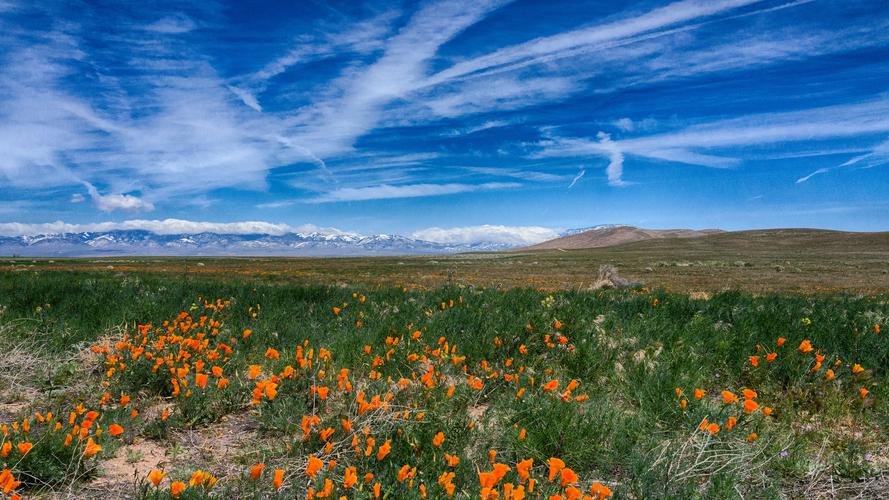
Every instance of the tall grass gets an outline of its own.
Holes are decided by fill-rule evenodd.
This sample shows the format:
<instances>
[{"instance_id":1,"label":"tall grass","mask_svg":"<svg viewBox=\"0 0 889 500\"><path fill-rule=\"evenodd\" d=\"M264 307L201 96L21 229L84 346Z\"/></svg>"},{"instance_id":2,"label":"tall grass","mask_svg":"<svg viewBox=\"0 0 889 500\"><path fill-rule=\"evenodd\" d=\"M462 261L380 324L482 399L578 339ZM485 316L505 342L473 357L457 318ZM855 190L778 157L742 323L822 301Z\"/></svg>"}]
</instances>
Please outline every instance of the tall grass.
<instances>
[{"instance_id":1,"label":"tall grass","mask_svg":"<svg viewBox=\"0 0 889 500\"><path fill-rule=\"evenodd\" d=\"M882 454L889 439L885 383L889 366L889 333L874 333L875 325L889 320L889 305L884 298L841 295L752 295L736 292L721 293L708 300L693 300L686 295L643 290L547 293L529 289L496 290L447 287L425 291L392 286L373 289L272 284L246 278L64 272L10 272L0 274L1 345L39 345L47 356L67 356L114 331L134 329L136 323L159 322L189 309L200 299L230 299L239 313L226 317L225 337L251 329L253 337L232 355L231 366L243 368L257 361L270 346L288 353L304 340L332 351L336 365L367 373L363 345L382 345L388 336L403 336L413 328L422 328L425 340L443 337L457 346L473 369L483 360L501 370L508 359L522 357L526 370L540 382L577 379L588 401L571 406L540 392L519 400L505 382L490 380L479 394L460 384L453 399L405 394L393 400L407 408L420 404L428 416L422 425L404 427L392 450L393 463L408 463L434 470L441 453L421 454L408 443L427 447L436 431L447 428L448 449L462 451L474 460L462 463L456 472L469 475L487 464L486 451L494 448L508 462L532 457L539 465L554 456L561 457L584 477L611 481L618 495L650 497L777 495L823 479L856 482L886 473L864 457ZM690 400L695 387L706 388L711 399L722 389L756 388L760 399L776 409L773 417L748 429L768 437L752 445L742 439L720 442L696 430L701 418L725 418L716 402ZM292 387L260 413L259 433L270 438L290 435L313 404L305 395L308 387ZM809 339L828 360L867 367L867 380L828 385L794 357L800 341ZM197 416L170 421L183 426L210 423L249 404L247 393L196 408ZM754 370L748 357L774 350L778 336L788 340L777 361ZM572 349L551 348L543 340L557 320ZM303 446L286 450L266 444L265 454L281 460L302 455ZM416 368L399 360L385 366L384 375L398 379ZM354 302L353 293L367 294L367 303L332 315L331 307ZM131 389L167 395L137 378ZM865 382L871 393L864 405L854 392ZM470 432L463 423L470 413L481 432ZM675 391L678 386L690 401L683 411ZM261 312L254 318L243 312L259 303ZM810 474L818 467L830 469L828 476ZM514 436L524 427L528 435L520 442ZM529 351L525 357L518 351L523 344ZM447 305L462 297L458 308ZM382 380L373 387L386 391Z\"/></svg>"}]
</instances>

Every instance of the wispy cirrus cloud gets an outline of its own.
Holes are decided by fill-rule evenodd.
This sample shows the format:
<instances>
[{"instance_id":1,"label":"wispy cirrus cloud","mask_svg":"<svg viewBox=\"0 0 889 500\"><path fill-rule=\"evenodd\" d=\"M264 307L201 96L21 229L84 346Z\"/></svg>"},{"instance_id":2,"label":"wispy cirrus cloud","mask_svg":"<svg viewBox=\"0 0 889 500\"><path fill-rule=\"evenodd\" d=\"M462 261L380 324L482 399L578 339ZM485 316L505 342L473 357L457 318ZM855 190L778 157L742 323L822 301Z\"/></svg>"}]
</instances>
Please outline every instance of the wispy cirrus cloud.
<instances>
[{"instance_id":1,"label":"wispy cirrus cloud","mask_svg":"<svg viewBox=\"0 0 889 500\"><path fill-rule=\"evenodd\" d=\"M428 3L413 15L405 26L387 42L382 56L366 67L357 68L337 80L334 85L341 90L341 95L312 105L296 119L301 123L294 137L294 141L309 145L319 156L341 153L352 148L356 139L378 125L384 106L397 99L405 98L426 75L428 63L435 55L439 47L507 2L506 0L482 0L478 1L442 1Z\"/></svg>"},{"instance_id":2,"label":"wispy cirrus cloud","mask_svg":"<svg viewBox=\"0 0 889 500\"><path fill-rule=\"evenodd\" d=\"M615 141L602 131L595 141L591 139L552 136L540 144L543 149L533 155L535 158L584 155L606 157L609 161L607 169L609 184L621 186L624 156L629 155L714 168L725 168L739 165L744 160L742 148L752 148L787 143L809 142L815 140L833 140L889 132L889 100L878 99L861 103L839 105L788 112L756 114L695 125L675 131ZM857 157L845 165L880 155L882 145L874 148L871 152ZM824 150L821 154L831 154L832 150ZM807 176L797 182L803 182L812 176ZM818 171L812 175L826 172Z\"/></svg>"},{"instance_id":3,"label":"wispy cirrus cloud","mask_svg":"<svg viewBox=\"0 0 889 500\"><path fill-rule=\"evenodd\" d=\"M437 196L483 191L500 190L521 187L521 183L499 182L488 182L479 184L452 183L442 184L434 184L382 185L363 187L351 187L339 188L308 200L309 203L323 203L349 201L360 201Z\"/></svg>"},{"instance_id":4,"label":"wispy cirrus cloud","mask_svg":"<svg viewBox=\"0 0 889 500\"><path fill-rule=\"evenodd\" d=\"M637 15L599 25L595 25L549 36L537 38L527 42L499 49L487 54L463 61L437 73L426 80L425 85L436 85L446 81L471 75L477 76L492 72L501 72L543 62L549 62L556 58L572 57L577 49L595 47L649 32L756 3L761 0L717 0L711 1L687 0L678 2Z\"/></svg>"}]
</instances>

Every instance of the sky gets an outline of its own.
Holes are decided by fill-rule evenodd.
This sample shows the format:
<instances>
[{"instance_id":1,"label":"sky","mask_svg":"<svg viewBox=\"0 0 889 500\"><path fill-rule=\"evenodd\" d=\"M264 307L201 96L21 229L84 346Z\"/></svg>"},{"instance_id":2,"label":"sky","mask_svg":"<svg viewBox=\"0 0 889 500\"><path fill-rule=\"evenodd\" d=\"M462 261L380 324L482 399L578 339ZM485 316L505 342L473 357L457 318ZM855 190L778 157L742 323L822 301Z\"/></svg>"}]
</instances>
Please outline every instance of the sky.
<instances>
[{"instance_id":1,"label":"sky","mask_svg":"<svg viewBox=\"0 0 889 500\"><path fill-rule=\"evenodd\" d=\"M394 233L442 242L541 241L563 229L613 223L652 228L723 228L813 227L865 231L889 231L889 11L884 1L752 0L685 0L665 2L459 0L411 2L304 1L294 2L137 1L131 2L0 0L0 236L112 228L145 228L161 232L280 232L324 228L365 234Z\"/></svg>"}]
</instances>

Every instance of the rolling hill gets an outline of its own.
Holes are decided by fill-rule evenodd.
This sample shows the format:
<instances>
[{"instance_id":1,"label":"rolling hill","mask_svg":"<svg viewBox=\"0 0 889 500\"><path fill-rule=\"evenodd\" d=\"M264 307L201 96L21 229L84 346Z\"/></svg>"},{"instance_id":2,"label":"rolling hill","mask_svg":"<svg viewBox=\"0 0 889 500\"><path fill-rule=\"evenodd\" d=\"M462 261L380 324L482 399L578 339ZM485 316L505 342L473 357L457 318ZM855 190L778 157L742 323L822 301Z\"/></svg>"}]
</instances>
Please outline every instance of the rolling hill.
<instances>
[{"instance_id":1,"label":"rolling hill","mask_svg":"<svg viewBox=\"0 0 889 500\"><path fill-rule=\"evenodd\" d=\"M520 249L524 250L551 250L556 249L567 250L609 247L629 243L654 239L692 238L722 233L719 229L707 229L701 230L679 229L653 230L621 225L619 226L601 226L592 228L588 230L571 234Z\"/></svg>"}]
</instances>

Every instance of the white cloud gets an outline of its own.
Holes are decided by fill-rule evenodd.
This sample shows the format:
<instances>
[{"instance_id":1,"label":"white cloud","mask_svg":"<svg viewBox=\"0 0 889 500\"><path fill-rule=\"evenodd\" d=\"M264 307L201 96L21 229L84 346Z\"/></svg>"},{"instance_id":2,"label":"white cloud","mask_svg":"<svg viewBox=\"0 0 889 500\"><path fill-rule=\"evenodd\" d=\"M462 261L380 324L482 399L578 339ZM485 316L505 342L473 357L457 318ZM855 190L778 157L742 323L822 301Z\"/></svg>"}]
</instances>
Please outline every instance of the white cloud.
<instances>
[{"instance_id":1,"label":"white cloud","mask_svg":"<svg viewBox=\"0 0 889 500\"><path fill-rule=\"evenodd\" d=\"M478 174L496 177L507 177L529 181L540 182L560 182L572 177L569 175L562 175L536 171L497 167L466 167L467 171Z\"/></svg>"},{"instance_id":2,"label":"white cloud","mask_svg":"<svg viewBox=\"0 0 889 500\"><path fill-rule=\"evenodd\" d=\"M73 94L65 80L90 58L81 50L75 38L64 33L47 33L35 35L43 43L13 44L4 59L16 60L16 64L0 64L0 95L5 103L0 109L0 149L5 153L0 165L0 186L30 189L101 183L111 193L143 192L150 202L131 195L92 196L98 209L150 209L153 202L174 197L190 199L217 188L265 189L267 172L278 165L317 160L307 150L284 139L286 127L278 117L262 115L242 106L204 56L192 53L188 45L137 29L124 35L128 43L121 43L133 74L126 85L138 88L138 92L127 92L115 76L99 74L93 98Z\"/></svg>"},{"instance_id":3,"label":"white cloud","mask_svg":"<svg viewBox=\"0 0 889 500\"><path fill-rule=\"evenodd\" d=\"M150 211L154 210L154 205L150 202L133 195L125 194L117 194L101 195L93 185L88 183L84 183L95 206L102 211L112 211L119 210L135 212L138 211Z\"/></svg>"},{"instance_id":4,"label":"white cloud","mask_svg":"<svg viewBox=\"0 0 889 500\"><path fill-rule=\"evenodd\" d=\"M75 193L71 195L70 202L73 203L80 203L84 201L85 201L85 197L81 194L79 193Z\"/></svg>"},{"instance_id":5,"label":"white cloud","mask_svg":"<svg viewBox=\"0 0 889 500\"><path fill-rule=\"evenodd\" d=\"M643 14L604 24L579 29L537 39L497 50L488 54L460 62L434 75L427 80L426 85L434 85L453 79L488 72L501 72L559 57L567 57L579 48L606 44L644 33L756 3L761 0L686 0L673 3Z\"/></svg>"},{"instance_id":6,"label":"white cloud","mask_svg":"<svg viewBox=\"0 0 889 500\"><path fill-rule=\"evenodd\" d=\"M518 246L531 245L559 237L559 230L540 226L515 226L493 225L479 225L473 226L445 228L433 227L413 232L411 237L417 239L439 243L452 244L470 244L484 242L492 242Z\"/></svg>"},{"instance_id":7,"label":"white cloud","mask_svg":"<svg viewBox=\"0 0 889 500\"><path fill-rule=\"evenodd\" d=\"M626 185L622 178L624 157L623 153L617 145L613 142L608 133L600 132L596 135L599 140L599 144L603 151L605 151L609 159L609 164L606 169L608 184L612 186L619 187Z\"/></svg>"},{"instance_id":8,"label":"white cloud","mask_svg":"<svg viewBox=\"0 0 889 500\"><path fill-rule=\"evenodd\" d=\"M573 178L567 189L569 189L573 188L576 184L578 182L585 176L586 171L585 169L581 169L579 173L575 176Z\"/></svg>"},{"instance_id":9,"label":"white cloud","mask_svg":"<svg viewBox=\"0 0 889 500\"><path fill-rule=\"evenodd\" d=\"M305 109L296 119L304 126L294 137L295 141L308 147L321 156L339 153L350 150L356 139L376 127L380 120L384 106L399 98L404 98L415 89L426 75L427 64L441 46L503 4L506 0L447 1L428 3L414 14L406 26L387 42L383 55L368 67L353 68L332 84L332 88L341 93Z\"/></svg>"},{"instance_id":10,"label":"white cloud","mask_svg":"<svg viewBox=\"0 0 889 500\"><path fill-rule=\"evenodd\" d=\"M253 109L259 112L262 112L262 108L255 95L247 90L233 86L228 86L227 88L240 99L244 104Z\"/></svg>"},{"instance_id":11,"label":"white cloud","mask_svg":"<svg viewBox=\"0 0 889 500\"><path fill-rule=\"evenodd\" d=\"M880 99L859 103L829 106L798 111L756 114L690 126L680 130L616 141L600 131L596 141L580 138L550 137L539 144L543 148L531 157L603 156L609 159L608 172L609 185L622 185L622 169L625 155L636 156L715 168L728 168L740 165L744 158L728 156L743 153L751 154L757 146L840 139L889 132L889 99ZM889 158L889 143L874 146L869 153L855 157L841 167L868 160L878 163ZM822 154L836 154L835 150L827 149ZM805 177L798 182L805 182L809 177Z\"/></svg>"},{"instance_id":12,"label":"white cloud","mask_svg":"<svg viewBox=\"0 0 889 500\"><path fill-rule=\"evenodd\" d=\"M307 201L311 203L341 202L346 201L358 201L436 196L470 192L508 189L522 186L518 183L491 182L479 184L465 184L457 183L437 184L381 185L366 187L350 187L337 189Z\"/></svg>"},{"instance_id":13,"label":"white cloud","mask_svg":"<svg viewBox=\"0 0 889 500\"><path fill-rule=\"evenodd\" d=\"M654 128L657 124L657 120L650 118L646 118L639 120L634 120L627 117L623 117L613 122L613 125L623 132L642 131L648 130Z\"/></svg>"},{"instance_id":14,"label":"white cloud","mask_svg":"<svg viewBox=\"0 0 889 500\"><path fill-rule=\"evenodd\" d=\"M152 32L166 34L180 34L189 32L195 29L197 25L191 18L183 14L177 14L164 17L146 26L145 29Z\"/></svg>"},{"instance_id":15,"label":"white cloud","mask_svg":"<svg viewBox=\"0 0 889 500\"><path fill-rule=\"evenodd\" d=\"M580 88L575 78L567 77L542 77L536 78L528 77L502 76L493 79L467 82L454 86L453 90L422 97L415 105L424 109L428 108L436 117L457 117L494 110L502 112L506 110L531 106L535 104L559 98L574 92ZM421 109L415 109L410 114L414 120L424 117Z\"/></svg>"},{"instance_id":16,"label":"white cloud","mask_svg":"<svg viewBox=\"0 0 889 500\"><path fill-rule=\"evenodd\" d=\"M840 165L840 167L844 167L859 164L863 164L866 166L874 166L889 161L889 141L885 141L871 148L870 152L854 157Z\"/></svg>"},{"instance_id":17,"label":"white cloud","mask_svg":"<svg viewBox=\"0 0 889 500\"><path fill-rule=\"evenodd\" d=\"M627 117L616 120L614 125L623 131L632 131L634 128L634 121Z\"/></svg>"},{"instance_id":18,"label":"white cloud","mask_svg":"<svg viewBox=\"0 0 889 500\"><path fill-rule=\"evenodd\" d=\"M258 221L230 222L226 223L193 221L177 219L166 219L162 220L128 220L120 222L104 222L81 224L66 223L62 221L38 224L12 223L0 223L0 236L23 236L41 234L51 234L89 232L100 232L122 230L143 230L163 235L180 234L195 234L207 232L222 234L257 234L280 235L292 233L350 234L334 228L322 228L309 224L294 227L289 225Z\"/></svg>"},{"instance_id":19,"label":"white cloud","mask_svg":"<svg viewBox=\"0 0 889 500\"><path fill-rule=\"evenodd\" d=\"M807 181L811 178L817 175L822 174L829 172L829 169L825 168L820 168L807 175L796 180L796 184L798 184L803 183Z\"/></svg>"}]
</instances>

